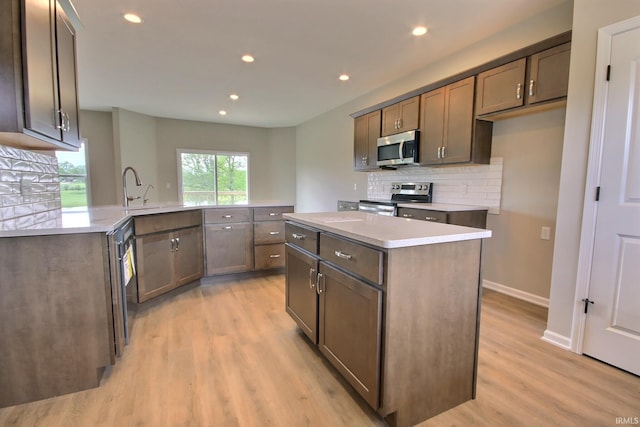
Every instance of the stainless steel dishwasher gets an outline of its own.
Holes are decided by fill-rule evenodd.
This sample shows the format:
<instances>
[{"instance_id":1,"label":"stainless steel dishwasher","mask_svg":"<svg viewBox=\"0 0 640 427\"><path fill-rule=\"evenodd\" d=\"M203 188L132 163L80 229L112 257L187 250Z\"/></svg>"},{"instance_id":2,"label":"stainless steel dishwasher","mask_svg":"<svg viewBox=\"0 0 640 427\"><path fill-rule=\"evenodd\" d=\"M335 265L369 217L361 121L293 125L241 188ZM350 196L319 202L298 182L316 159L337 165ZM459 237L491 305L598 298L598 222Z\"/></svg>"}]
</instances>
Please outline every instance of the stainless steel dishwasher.
<instances>
[{"instance_id":1,"label":"stainless steel dishwasher","mask_svg":"<svg viewBox=\"0 0 640 427\"><path fill-rule=\"evenodd\" d=\"M114 354L118 356L122 355L125 345L129 344L136 305L127 301L127 294L134 292L137 285L135 265L135 253L133 220L130 219L109 234L109 243L111 282L111 287L114 339Z\"/></svg>"}]
</instances>

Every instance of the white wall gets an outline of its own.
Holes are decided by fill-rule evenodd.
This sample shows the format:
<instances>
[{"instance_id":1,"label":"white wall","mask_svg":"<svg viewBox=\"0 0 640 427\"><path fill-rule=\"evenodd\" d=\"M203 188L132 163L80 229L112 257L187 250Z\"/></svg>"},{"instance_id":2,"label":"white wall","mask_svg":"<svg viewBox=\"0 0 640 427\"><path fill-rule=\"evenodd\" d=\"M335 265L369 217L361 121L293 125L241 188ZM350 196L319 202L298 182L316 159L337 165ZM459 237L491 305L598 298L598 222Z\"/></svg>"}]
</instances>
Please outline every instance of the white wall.
<instances>
[{"instance_id":1,"label":"white wall","mask_svg":"<svg viewBox=\"0 0 640 427\"><path fill-rule=\"evenodd\" d=\"M121 193L117 194L115 184L116 176L121 177L116 172L113 139L112 112L80 111L80 121L82 125L82 134L87 140L88 172L90 176L90 182L91 202L92 206L121 204Z\"/></svg>"},{"instance_id":2,"label":"white wall","mask_svg":"<svg viewBox=\"0 0 640 427\"><path fill-rule=\"evenodd\" d=\"M578 303L575 296L578 257L588 155L594 86L597 33L599 28L636 16L640 15L640 0L574 0L574 8L570 76L564 138L563 156L558 206L556 239L555 243L548 324L544 336L562 345L571 346L574 309Z\"/></svg>"},{"instance_id":3,"label":"white wall","mask_svg":"<svg viewBox=\"0 0 640 427\"><path fill-rule=\"evenodd\" d=\"M294 185L295 179L295 166L293 162L295 155L295 132L293 128L273 130L263 128L199 122L161 118L156 118L157 140L157 157L158 177L157 196L160 201L178 201L177 174L177 149L191 149L248 152L249 156L249 196L251 200L278 200L293 202L295 195Z\"/></svg>"},{"instance_id":4,"label":"white wall","mask_svg":"<svg viewBox=\"0 0 640 427\"><path fill-rule=\"evenodd\" d=\"M137 187L132 173L127 172L127 186L129 195L134 197L142 196L148 184L158 188L157 172L156 125L154 117L129 111L119 108L113 108L113 124L115 160L114 165L117 172L115 176L118 199L122 203L123 188L121 172L129 165L137 171L142 183L142 187ZM142 204L142 200L135 200L131 205Z\"/></svg>"}]
</instances>

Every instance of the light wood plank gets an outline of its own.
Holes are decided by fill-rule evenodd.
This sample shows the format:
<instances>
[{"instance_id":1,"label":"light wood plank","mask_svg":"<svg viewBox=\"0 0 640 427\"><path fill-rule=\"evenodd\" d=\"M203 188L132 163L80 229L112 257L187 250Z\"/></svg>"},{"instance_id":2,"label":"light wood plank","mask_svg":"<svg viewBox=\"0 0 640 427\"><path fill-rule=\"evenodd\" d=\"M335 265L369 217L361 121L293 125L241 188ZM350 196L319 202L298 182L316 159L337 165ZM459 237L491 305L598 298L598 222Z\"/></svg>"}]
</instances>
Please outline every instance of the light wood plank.
<instances>
[{"instance_id":1,"label":"light wood plank","mask_svg":"<svg viewBox=\"0 0 640 427\"><path fill-rule=\"evenodd\" d=\"M31 403L0 409L0 425L7 426L253 426L384 426L377 416L324 359L284 311L284 275L203 279L203 284L152 303L139 312L133 327L131 343L118 363L106 373L99 388ZM551 346L540 339L546 323L546 309L486 290L483 296L477 398L424 422L419 426L479 426L616 425L616 417L640 416L640 378L591 359Z\"/></svg>"}]
</instances>

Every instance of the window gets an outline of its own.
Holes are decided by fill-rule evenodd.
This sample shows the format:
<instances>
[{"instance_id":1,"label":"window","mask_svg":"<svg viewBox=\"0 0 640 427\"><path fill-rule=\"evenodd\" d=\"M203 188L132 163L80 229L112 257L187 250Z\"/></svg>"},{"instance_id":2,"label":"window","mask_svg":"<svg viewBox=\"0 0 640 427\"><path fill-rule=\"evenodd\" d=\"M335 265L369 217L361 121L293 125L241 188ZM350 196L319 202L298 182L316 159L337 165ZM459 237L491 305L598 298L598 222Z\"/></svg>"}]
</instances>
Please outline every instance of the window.
<instances>
[{"instance_id":1,"label":"window","mask_svg":"<svg viewBox=\"0 0 640 427\"><path fill-rule=\"evenodd\" d=\"M86 210L89 200L87 189L87 171L86 164L85 143L82 143L78 152L72 152L56 151L56 156L58 160L59 179L60 185L61 207L65 210Z\"/></svg>"},{"instance_id":2,"label":"window","mask_svg":"<svg viewBox=\"0 0 640 427\"><path fill-rule=\"evenodd\" d=\"M178 182L181 202L186 205L217 204L237 204L248 203L248 153L238 153L203 151L188 151L178 150Z\"/></svg>"}]
</instances>

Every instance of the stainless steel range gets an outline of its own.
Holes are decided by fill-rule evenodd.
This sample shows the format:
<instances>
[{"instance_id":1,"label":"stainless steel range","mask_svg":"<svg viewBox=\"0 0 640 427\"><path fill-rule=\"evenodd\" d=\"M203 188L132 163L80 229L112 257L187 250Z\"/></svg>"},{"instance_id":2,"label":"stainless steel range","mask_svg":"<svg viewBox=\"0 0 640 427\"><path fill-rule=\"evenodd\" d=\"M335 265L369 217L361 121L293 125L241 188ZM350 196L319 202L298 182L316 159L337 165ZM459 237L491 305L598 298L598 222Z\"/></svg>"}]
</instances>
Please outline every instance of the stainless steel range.
<instances>
[{"instance_id":1,"label":"stainless steel range","mask_svg":"<svg viewBox=\"0 0 640 427\"><path fill-rule=\"evenodd\" d=\"M398 203L432 203L432 195L433 183L427 182L408 182L406 183L392 183L391 188L391 195L390 199L380 200L360 200L359 205L359 210L366 212L395 217Z\"/></svg>"}]
</instances>

